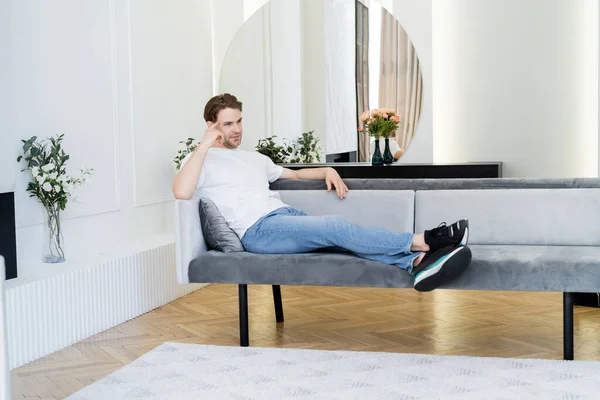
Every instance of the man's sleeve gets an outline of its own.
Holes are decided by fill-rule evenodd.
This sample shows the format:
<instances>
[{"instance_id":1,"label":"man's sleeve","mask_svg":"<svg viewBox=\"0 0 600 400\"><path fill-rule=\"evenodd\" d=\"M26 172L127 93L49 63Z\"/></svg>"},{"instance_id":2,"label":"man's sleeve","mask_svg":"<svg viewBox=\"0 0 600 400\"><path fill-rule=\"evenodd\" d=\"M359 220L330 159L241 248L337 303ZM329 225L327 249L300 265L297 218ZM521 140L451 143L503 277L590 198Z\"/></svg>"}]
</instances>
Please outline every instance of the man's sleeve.
<instances>
[{"instance_id":1,"label":"man's sleeve","mask_svg":"<svg viewBox=\"0 0 600 400\"><path fill-rule=\"evenodd\" d=\"M197 188L200 188L204 184L206 180L207 170L206 162L205 162L203 167L202 167L200 176L198 184L197 183ZM192 153L191 152L186 155L186 157L182 160L180 169L182 169L189 159L191 157Z\"/></svg>"},{"instance_id":2,"label":"man's sleeve","mask_svg":"<svg viewBox=\"0 0 600 400\"><path fill-rule=\"evenodd\" d=\"M266 165L266 169L268 181L271 183L277 180L281 175L283 171L283 167L274 164L272 160L268 157L263 155Z\"/></svg>"}]
</instances>

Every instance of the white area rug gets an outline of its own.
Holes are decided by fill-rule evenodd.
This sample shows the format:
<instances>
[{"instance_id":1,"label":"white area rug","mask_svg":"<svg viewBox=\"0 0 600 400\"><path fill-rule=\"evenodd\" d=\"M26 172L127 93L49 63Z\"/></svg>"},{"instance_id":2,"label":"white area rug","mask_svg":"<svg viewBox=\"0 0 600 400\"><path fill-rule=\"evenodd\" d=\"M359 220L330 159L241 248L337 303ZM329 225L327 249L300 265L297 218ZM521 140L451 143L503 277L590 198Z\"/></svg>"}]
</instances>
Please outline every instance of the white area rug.
<instances>
[{"instance_id":1,"label":"white area rug","mask_svg":"<svg viewBox=\"0 0 600 400\"><path fill-rule=\"evenodd\" d=\"M123 399L236 399L285 399L292 398L315 399L529 399L600 399L600 362L515 359L422 355L389 353L232 347L184 344L167 342L119 370L69 397L70 400Z\"/></svg>"}]
</instances>

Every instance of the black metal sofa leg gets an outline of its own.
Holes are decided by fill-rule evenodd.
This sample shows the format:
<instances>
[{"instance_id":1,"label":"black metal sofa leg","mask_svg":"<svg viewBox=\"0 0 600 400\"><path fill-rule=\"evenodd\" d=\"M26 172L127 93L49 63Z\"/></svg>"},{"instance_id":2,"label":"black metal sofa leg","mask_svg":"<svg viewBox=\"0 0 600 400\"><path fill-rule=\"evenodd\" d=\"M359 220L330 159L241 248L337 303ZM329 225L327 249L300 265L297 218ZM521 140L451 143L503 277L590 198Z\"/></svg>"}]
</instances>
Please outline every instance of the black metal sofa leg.
<instances>
[{"instance_id":1,"label":"black metal sofa leg","mask_svg":"<svg viewBox=\"0 0 600 400\"><path fill-rule=\"evenodd\" d=\"M239 310L240 332L240 346L245 347L249 346L249 341L248 318L248 307L247 288L247 284L239 284L239 288L238 292L239 296Z\"/></svg>"},{"instance_id":2,"label":"black metal sofa leg","mask_svg":"<svg viewBox=\"0 0 600 400\"><path fill-rule=\"evenodd\" d=\"M573 321L573 316L574 294L565 292L563 294L563 334L564 356L564 360L574 360L574 344Z\"/></svg>"},{"instance_id":3,"label":"black metal sofa leg","mask_svg":"<svg viewBox=\"0 0 600 400\"><path fill-rule=\"evenodd\" d=\"M277 322L284 322L283 308L282 303L281 290L280 285L272 285L274 303L276 319Z\"/></svg>"}]
</instances>

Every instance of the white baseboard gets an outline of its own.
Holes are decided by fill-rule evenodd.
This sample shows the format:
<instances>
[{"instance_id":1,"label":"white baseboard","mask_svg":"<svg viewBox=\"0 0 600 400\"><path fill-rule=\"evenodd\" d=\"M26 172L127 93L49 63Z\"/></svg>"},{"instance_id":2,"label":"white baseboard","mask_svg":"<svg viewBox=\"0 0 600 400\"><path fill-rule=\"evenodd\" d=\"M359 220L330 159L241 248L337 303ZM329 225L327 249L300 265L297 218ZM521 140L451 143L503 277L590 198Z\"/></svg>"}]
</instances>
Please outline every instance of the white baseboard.
<instances>
[{"instance_id":1,"label":"white baseboard","mask_svg":"<svg viewBox=\"0 0 600 400\"><path fill-rule=\"evenodd\" d=\"M206 285L202 284L179 285L176 278L175 255L175 246L172 242L83 268L74 268L66 272L17 285L6 285L6 299L9 369L16 368L157 308Z\"/></svg>"}]
</instances>

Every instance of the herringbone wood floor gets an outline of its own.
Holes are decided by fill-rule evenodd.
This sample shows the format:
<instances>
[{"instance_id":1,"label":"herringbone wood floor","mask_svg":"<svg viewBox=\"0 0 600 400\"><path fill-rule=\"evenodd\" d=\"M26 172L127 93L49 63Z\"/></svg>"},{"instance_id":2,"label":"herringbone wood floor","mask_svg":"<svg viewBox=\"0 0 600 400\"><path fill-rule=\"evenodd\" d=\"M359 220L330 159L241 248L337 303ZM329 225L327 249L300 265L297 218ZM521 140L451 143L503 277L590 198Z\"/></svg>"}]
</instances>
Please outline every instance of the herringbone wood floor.
<instances>
[{"instance_id":1,"label":"herringbone wood floor","mask_svg":"<svg viewBox=\"0 0 600 400\"><path fill-rule=\"evenodd\" d=\"M410 289L336 288L330 287L282 287L285 323L276 324L270 286L249 286L250 346L372 351L406 352L428 354L562 359L562 293L535 293L438 290L430 293L419 293ZM235 346L239 345L237 285L211 285L178 300L44 358L12 371L13 399L60 399L107 375L166 341ZM600 310L596 308L575 307L575 359L600 361Z\"/></svg>"}]
</instances>

